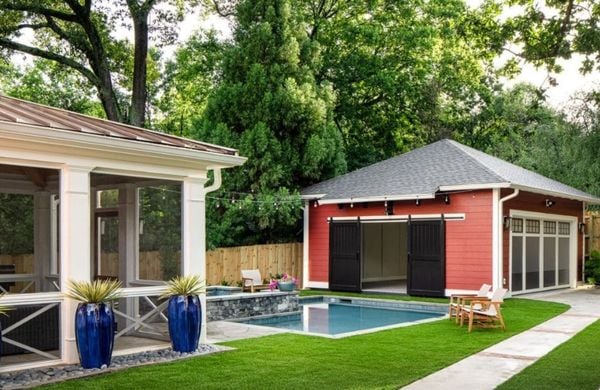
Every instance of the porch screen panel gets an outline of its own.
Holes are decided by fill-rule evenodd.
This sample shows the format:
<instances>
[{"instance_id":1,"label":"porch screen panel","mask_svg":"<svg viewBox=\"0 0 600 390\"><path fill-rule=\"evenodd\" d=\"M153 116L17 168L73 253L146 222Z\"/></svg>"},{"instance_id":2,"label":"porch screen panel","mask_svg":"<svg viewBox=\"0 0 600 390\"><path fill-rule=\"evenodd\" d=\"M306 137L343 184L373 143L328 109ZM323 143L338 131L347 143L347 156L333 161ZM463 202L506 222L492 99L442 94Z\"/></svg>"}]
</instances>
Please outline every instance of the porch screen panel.
<instances>
[{"instance_id":1,"label":"porch screen panel","mask_svg":"<svg viewBox=\"0 0 600 390\"><path fill-rule=\"evenodd\" d=\"M513 236L512 239L512 291L521 291L523 288L523 237Z\"/></svg>"},{"instance_id":2,"label":"porch screen panel","mask_svg":"<svg viewBox=\"0 0 600 390\"><path fill-rule=\"evenodd\" d=\"M570 238L566 237L560 237L558 240L558 281L559 285L565 285L569 283L570 276L569 274L570 242Z\"/></svg>"},{"instance_id":3,"label":"porch screen panel","mask_svg":"<svg viewBox=\"0 0 600 390\"><path fill-rule=\"evenodd\" d=\"M544 278L544 287L550 287L556 285L556 237L544 237Z\"/></svg>"},{"instance_id":4,"label":"porch screen panel","mask_svg":"<svg viewBox=\"0 0 600 390\"><path fill-rule=\"evenodd\" d=\"M173 185L169 184L142 188L138 189L139 215L139 251L138 260L139 280L168 280L173 277L181 274L181 185ZM204 239L202 236L197 239Z\"/></svg>"},{"instance_id":5,"label":"porch screen panel","mask_svg":"<svg viewBox=\"0 0 600 390\"><path fill-rule=\"evenodd\" d=\"M525 268L525 289L535 289L540 287L539 275L540 259L540 237L526 237L526 251Z\"/></svg>"}]
</instances>

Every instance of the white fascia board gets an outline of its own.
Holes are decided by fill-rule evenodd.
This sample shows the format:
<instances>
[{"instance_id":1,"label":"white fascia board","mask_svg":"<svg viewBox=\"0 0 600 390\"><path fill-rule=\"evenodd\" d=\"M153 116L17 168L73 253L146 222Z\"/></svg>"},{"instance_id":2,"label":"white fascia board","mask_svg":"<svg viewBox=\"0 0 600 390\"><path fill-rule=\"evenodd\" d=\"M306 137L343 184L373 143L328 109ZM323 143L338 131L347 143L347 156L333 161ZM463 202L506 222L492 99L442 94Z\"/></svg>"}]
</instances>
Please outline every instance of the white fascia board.
<instances>
[{"instance_id":1,"label":"white fascia board","mask_svg":"<svg viewBox=\"0 0 600 390\"><path fill-rule=\"evenodd\" d=\"M227 155L218 153L195 150L166 145L161 145L111 137L97 135L37 126L19 123L8 123L0 121L0 138L33 143L39 143L90 150L99 153L106 152L171 160L181 162L199 162L211 169L216 168L227 168L242 165L248 158L235 155Z\"/></svg>"},{"instance_id":2,"label":"white fascia board","mask_svg":"<svg viewBox=\"0 0 600 390\"><path fill-rule=\"evenodd\" d=\"M434 199L436 194L411 194L409 195L395 195L377 196L361 197L351 198L331 199L327 199L319 200L319 204L325 205L326 204L354 203L378 202L387 201L407 200L426 199Z\"/></svg>"},{"instance_id":3,"label":"white fascia board","mask_svg":"<svg viewBox=\"0 0 600 390\"><path fill-rule=\"evenodd\" d=\"M439 187L439 191L443 192L452 191L480 190L484 189L503 188L507 188L511 187L511 184L507 182L500 182L498 183L472 184L456 185L448 185Z\"/></svg>"},{"instance_id":4,"label":"white fascia board","mask_svg":"<svg viewBox=\"0 0 600 390\"><path fill-rule=\"evenodd\" d=\"M308 195L301 195L301 199L304 200L317 200L327 195L325 194L312 194Z\"/></svg>"},{"instance_id":5,"label":"white fascia board","mask_svg":"<svg viewBox=\"0 0 600 390\"><path fill-rule=\"evenodd\" d=\"M511 185L512 188L516 188L525 191L542 195L557 197L563 198L585 202L592 204L600 204L600 198L581 196L567 194L559 192L545 190L534 187L525 186L521 185Z\"/></svg>"}]
</instances>

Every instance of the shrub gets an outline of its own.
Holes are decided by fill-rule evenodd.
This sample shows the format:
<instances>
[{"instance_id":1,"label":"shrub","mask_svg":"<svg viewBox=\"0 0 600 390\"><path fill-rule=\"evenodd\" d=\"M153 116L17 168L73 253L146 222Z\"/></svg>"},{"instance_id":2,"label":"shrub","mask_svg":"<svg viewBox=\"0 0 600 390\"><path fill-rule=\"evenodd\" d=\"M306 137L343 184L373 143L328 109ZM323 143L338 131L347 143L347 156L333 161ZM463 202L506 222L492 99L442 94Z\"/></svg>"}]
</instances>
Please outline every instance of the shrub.
<instances>
[{"instance_id":1,"label":"shrub","mask_svg":"<svg viewBox=\"0 0 600 390\"><path fill-rule=\"evenodd\" d=\"M590 257L585 264L585 279L590 283L594 284L600 282L600 251L595 250L591 252Z\"/></svg>"}]
</instances>

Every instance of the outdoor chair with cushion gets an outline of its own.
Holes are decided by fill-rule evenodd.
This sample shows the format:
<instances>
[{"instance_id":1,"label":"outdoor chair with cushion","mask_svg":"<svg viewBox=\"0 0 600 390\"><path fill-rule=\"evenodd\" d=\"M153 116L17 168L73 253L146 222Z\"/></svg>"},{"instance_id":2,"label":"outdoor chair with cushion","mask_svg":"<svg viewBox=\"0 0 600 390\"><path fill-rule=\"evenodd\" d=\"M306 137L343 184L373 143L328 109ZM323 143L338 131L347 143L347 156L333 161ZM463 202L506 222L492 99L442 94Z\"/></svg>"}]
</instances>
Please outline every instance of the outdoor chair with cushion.
<instances>
[{"instance_id":1,"label":"outdoor chair with cushion","mask_svg":"<svg viewBox=\"0 0 600 390\"><path fill-rule=\"evenodd\" d=\"M466 300L474 298L488 298L490 293L491 285L483 284L479 290L476 294L456 294L450 296L449 311L449 319L455 318L455 320L458 324L458 322L460 315L460 309Z\"/></svg>"},{"instance_id":2,"label":"outdoor chair with cushion","mask_svg":"<svg viewBox=\"0 0 600 390\"><path fill-rule=\"evenodd\" d=\"M495 289L489 299L474 298L470 300L468 305L464 304L460 310L460 325L463 325L465 319L468 319L468 332L471 332L474 325L484 327L500 327L505 331L505 326L500 307L504 297L508 290L503 288Z\"/></svg>"},{"instance_id":3,"label":"outdoor chair with cushion","mask_svg":"<svg viewBox=\"0 0 600 390\"><path fill-rule=\"evenodd\" d=\"M264 284L259 270L257 268L252 270L241 270L242 278L242 287L243 291L251 290L249 291L253 294L255 290L260 290L264 289L269 288L269 284Z\"/></svg>"}]
</instances>

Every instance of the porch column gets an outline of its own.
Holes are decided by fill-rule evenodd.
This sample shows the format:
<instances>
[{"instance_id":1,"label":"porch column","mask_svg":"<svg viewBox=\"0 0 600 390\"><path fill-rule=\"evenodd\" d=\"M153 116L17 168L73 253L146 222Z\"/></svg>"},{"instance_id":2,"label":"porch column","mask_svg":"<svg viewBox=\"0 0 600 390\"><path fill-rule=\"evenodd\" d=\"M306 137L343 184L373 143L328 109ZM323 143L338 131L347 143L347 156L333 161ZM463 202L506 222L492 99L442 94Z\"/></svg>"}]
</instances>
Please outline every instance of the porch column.
<instances>
[{"instance_id":1,"label":"porch column","mask_svg":"<svg viewBox=\"0 0 600 390\"><path fill-rule=\"evenodd\" d=\"M60 194L60 266L61 292L67 291L68 280L91 281L91 254L90 237L91 233L90 218L90 175L91 167L66 166L61 169ZM61 305L61 342L62 358L65 363L78 363L78 358L75 336L74 320L77 302L66 298Z\"/></svg>"},{"instance_id":2,"label":"porch column","mask_svg":"<svg viewBox=\"0 0 600 390\"><path fill-rule=\"evenodd\" d=\"M205 190L204 186L207 180L206 178L196 177L189 177L184 179L182 186L182 275L199 275L201 280L206 280L206 262L205 258L206 246L205 213ZM200 342L203 343L206 339L206 297L204 293L200 297L202 308L202 320Z\"/></svg>"},{"instance_id":3,"label":"porch column","mask_svg":"<svg viewBox=\"0 0 600 390\"><path fill-rule=\"evenodd\" d=\"M138 231L137 226L138 222L137 211L137 190L134 184L124 184L119 190L119 278L123 283L123 287L131 287L130 283L137 279L137 265ZM139 317L138 303L138 299L134 298L125 298L118 301L120 310L135 318ZM121 329L129 325L131 321L119 316L117 320L119 328Z\"/></svg>"}]
</instances>

